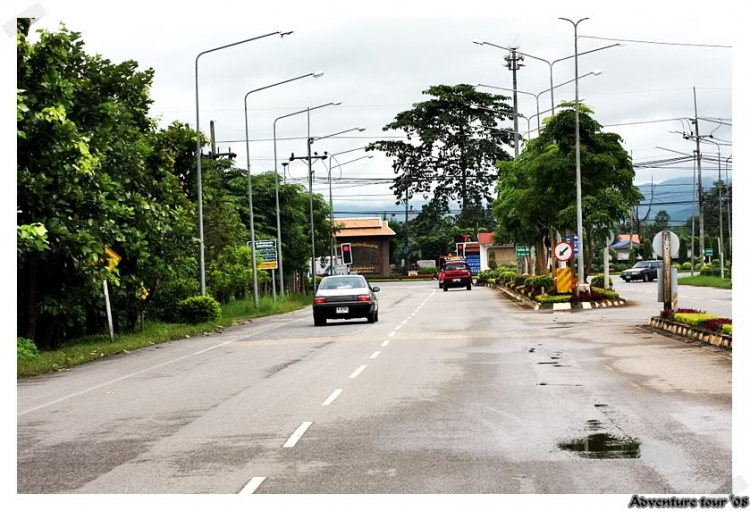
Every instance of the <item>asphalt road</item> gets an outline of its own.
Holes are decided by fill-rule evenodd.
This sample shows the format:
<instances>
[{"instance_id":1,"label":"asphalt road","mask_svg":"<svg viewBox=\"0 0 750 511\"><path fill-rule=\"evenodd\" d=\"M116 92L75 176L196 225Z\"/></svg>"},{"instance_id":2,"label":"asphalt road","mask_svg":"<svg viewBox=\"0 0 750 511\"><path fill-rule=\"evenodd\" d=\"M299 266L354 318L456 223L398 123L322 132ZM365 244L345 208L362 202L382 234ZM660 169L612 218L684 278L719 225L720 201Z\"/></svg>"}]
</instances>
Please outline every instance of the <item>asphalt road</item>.
<instances>
[{"instance_id":1,"label":"asphalt road","mask_svg":"<svg viewBox=\"0 0 750 511\"><path fill-rule=\"evenodd\" d=\"M724 317L732 318L732 290L707 287L680 285L678 289L678 308L690 308L702 310ZM657 302L658 292L657 281L649 282L638 281L626 282L616 275L611 278L615 289L623 298L636 301L649 309L649 315L658 315L664 304Z\"/></svg>"},{"instance_id":2,"label":"asphalt road","mask_svg":"<svg viewBox=\"0 0 750 511\"><path fill-rule=\"evenodd\" d=\"M379 323L349 321L313 328L310 309L258 321L217 335L184 340L84 365L65 372L18 382L18 491L22 493L638 493L702 493L731 492L731 356L641 330L646 315L640 306L557 314L525 311L490 289L438 291L435 283L381 283Z\"/></svg>"}]
</instances>

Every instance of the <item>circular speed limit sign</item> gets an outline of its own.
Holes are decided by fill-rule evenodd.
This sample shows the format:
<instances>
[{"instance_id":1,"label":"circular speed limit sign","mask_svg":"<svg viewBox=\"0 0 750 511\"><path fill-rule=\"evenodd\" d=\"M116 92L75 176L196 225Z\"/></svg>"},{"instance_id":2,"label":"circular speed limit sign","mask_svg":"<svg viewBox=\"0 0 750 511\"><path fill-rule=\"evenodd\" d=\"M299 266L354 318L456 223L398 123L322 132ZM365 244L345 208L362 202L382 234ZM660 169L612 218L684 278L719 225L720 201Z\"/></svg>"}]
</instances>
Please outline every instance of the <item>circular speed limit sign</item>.
<instances>
[{"instance_id":1,"label":"circular speed limit sign","mask_svg":"<svg viewBox=\"0 0 750 511\"><path fill-rule=\"evenodd\" d=\"M557 260L564 262L569 261L573 257L574 249L572 244L565 242L560 242L555 246L554 251L554 255Z\"/></svg>"}]
</instances>

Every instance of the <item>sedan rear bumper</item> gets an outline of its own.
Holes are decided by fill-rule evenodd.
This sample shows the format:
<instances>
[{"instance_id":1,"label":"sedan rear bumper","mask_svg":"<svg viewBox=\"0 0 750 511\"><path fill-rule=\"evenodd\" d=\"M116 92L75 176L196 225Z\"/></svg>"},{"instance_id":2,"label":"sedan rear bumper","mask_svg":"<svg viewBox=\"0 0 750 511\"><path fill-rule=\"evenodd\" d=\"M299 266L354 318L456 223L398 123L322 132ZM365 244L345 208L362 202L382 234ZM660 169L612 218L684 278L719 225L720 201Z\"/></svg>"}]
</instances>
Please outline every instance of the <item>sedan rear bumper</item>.
<instances>
[{"instance_id":1,"label":"sedan rear bumper","mask_svg":"<svg viewBox=\"0 0 750 511\"><path fill-rule=\"evenodd\" d=\"M313 313L315 317L330 319L340 319L363 318L375 312L375 306L374 302L331 302L333 303L313 304ZM336 308L347 307L349 313L338 313Z\"/></svg>"}]
</instances>

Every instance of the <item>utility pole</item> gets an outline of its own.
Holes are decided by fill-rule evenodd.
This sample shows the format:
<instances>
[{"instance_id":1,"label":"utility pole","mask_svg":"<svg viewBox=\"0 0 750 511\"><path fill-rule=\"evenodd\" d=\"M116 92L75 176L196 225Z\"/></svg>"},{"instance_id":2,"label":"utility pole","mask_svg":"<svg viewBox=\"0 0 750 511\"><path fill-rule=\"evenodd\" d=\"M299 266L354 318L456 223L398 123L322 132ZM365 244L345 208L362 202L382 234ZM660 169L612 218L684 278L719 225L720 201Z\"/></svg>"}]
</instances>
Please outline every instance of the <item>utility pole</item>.
<instances>
[{"instance_id":1,"label":"utility pole","mask_svg":"<svg viewBox=\"0 0 750 511\"><path fill-rule=\"evenodd\" d=\"M700 143L699 126L697 106L697 99L696 88L693 86L695 120L696 150L697 173L698 187L699 240L701 263L705 260L704 223L703 203L702 184L701 161Z\"/></svg>"},{"instance_id":2,"label":"utility pole","mask_svg":"<svg viewBox=\"0 0 750 511\"><path fill-rule=\"evenodd\" d=\"M402 271L402 275L408 275L408 211L409 205L408 184L407 187L407 191L405 203L405 212L404 233L405 237L404 252L403 256L404 260Z\"/></svg>"},{"instance_id":3,"label":"utility pole","mask_svg":"<svg viewBox=\"0 0 750 511\"><path fill-rule=\"evenodd\" d=\"M506 66L508 69L512 71L513 79L513 98L514 120L514 153L516 160L519 155L519 128L518 124L517 83L517 71L524 65L523 63L524 57L516 52L521 46L515 43L512 43L508 45L511 50L510 54L505 56Z\"/></svg>"},{"instance_id":4,"label":"utility pole","mask_svg":"<svg viewBox=\"0 0 750 511\"><path fill-rule=\"evenodd\" d=\"M694 269L695 249L694 245L695 237L695 217L696 213L695 208L696 184L696 165L697 157L694 152L693 169L693 195L692 206L693 204L691 219L691 273L691 277L694 276Z\"/></svg>"},{"instance_id":5,"label":"utility pole","mask_svg":"<svg viewBox=\"0 0 750 511\"><path fill-rule=\"evenodd\" d=\"M308 126L307 149L307 157L297 157L292 153L289 159L290 162L296 159L301 160L307 160L308 166L309 193L310 197L310 219L312 250L311 262L312 284L312 289L315 293L316 287L315 276L316 272L315 257L315 237L313 191L313 180L312 161L315 159L326 160L329 154L325 151L323 156L319 156L317 152L313 155L311 152L311 146L313 142L313 138L309 135L310 131L309 112L308 110Z\"/></svg>"}]
</instances>

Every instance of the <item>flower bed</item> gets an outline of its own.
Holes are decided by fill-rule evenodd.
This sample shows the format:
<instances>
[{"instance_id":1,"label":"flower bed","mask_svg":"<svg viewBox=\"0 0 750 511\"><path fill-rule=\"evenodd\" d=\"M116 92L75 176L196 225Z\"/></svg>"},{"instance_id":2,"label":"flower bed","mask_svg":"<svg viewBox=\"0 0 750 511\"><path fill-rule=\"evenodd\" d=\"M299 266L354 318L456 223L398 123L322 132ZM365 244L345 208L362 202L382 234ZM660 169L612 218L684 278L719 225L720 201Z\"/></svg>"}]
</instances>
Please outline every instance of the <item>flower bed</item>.
<instances>
[{"instance_id":1,"label":"flower bed","mask_svg":"<svg viewBox=\"0 0 750 511\"><path fill-rule=\"evenodd\" d=\"M672 311L662 311L660 318L666 320L687 325L695 328L712 332L722 333L726 335L732 335L732 320L729 318L724 318L695 309L679 309Z\"/></svg>"}]
</instances>

